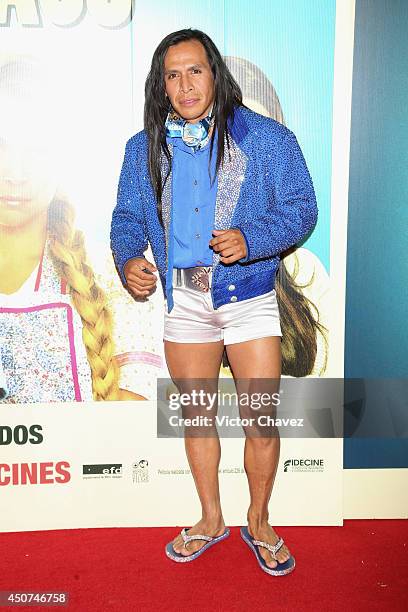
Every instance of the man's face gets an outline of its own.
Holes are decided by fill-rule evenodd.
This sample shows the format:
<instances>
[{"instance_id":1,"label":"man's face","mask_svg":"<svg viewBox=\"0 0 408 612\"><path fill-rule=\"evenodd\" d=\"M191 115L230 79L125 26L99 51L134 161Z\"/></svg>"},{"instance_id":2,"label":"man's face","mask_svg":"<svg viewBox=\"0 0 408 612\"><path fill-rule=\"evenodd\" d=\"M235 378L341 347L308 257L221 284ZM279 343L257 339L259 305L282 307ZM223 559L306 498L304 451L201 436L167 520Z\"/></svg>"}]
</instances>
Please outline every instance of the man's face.
<instances>
[{"instance_id":1,"label":"man's face","mask_svg":"<svg viewBox=\"0 0 408 612\"><path fill-rule=\"evenodd\" d=\"M173 108L180 116L189 122L194 123L207 116L213 104L214 98L214 79L204 46L198 40L190 40L170 46L165 56L164 67L165 88Z\"/></svg>"}]
</instances>

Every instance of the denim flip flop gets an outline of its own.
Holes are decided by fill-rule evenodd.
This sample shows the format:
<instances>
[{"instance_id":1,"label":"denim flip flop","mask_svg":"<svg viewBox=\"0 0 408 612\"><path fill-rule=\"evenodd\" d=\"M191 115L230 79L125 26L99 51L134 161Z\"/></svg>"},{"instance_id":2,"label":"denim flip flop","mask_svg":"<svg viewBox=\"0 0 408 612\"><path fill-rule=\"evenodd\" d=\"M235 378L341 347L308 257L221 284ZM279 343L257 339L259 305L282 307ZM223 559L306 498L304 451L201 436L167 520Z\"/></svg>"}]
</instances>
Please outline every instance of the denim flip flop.
<instances>
[{"instance_id":1,"label":"denim flip flop","mask_svg":"<svg viewBox=\"0 0 408 612\"><path fill-rule=\"evenodd\" d=\"M295 560L293 556L283 563L279 563L276 558L276 554L282 546L284 542L282 538L279 538L276 544L272 545L263 541L256 540L250 535L247 527L243 527L239 530L243 539L253 551L262 570L271 575L278 576L285 575L291 572L295 567ZM269 567L259 552L258 546L261 546L267 549L271 552L273 557L277 562L277 566L274 568Z\"/></svg>"},{"instance_id":2,"label":"denim flip flop","mask_svg":"<svg viewBox=\"0 0 408 612\"><path fill-rule=\"evenodd\" d=\"M184 543L184 547L187 548L188 543L193 540L206 540L206 544L193 554L186 556L176 552L173 547L173 542L167 543L165 550L167 556L174 561L179 562L188 562L195 559L207 550L211 546L227 538L230 534L229 528L225 529L224 533L219 536L213 537L199 534L191 535L187 535L187 529L183 527L181 533Z\"/></svg>"}]
</instances>

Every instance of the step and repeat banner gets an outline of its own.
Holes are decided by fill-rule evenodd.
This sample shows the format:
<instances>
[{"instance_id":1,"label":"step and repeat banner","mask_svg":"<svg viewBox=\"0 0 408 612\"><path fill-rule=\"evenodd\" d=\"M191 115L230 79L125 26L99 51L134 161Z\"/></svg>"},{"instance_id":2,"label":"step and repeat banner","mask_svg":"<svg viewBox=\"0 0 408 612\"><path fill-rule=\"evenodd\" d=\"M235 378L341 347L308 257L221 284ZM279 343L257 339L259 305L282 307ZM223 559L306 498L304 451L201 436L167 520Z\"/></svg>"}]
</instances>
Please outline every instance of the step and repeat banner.
<instances>
[{"instance_id":1,"label":"step and repeat banner","mask_svg":"<svg viewBox=\"0 0 408 612\"><path fill-rule=\"evenodd\" d=\"M3 396L0 400L0 461L1 531L89 527L191 524L199 506L182 439L158 436L157 379L168 379L162 343L164 300L161 287L145 302L136 302L120 283L109 248L109 228L126 141L143 127L144 84L155 47L167 33L186 27L200 28L213 38L242 89L245 105L288 126L296 135L313 179L319 210L318 224L309 238L296 249L283 255L276 286L283 325L283 379L342 378L343 372L348 159L354 7L353 1L261 0L250 3L243 0L148 2L141 0L51 0L0 2L0 373ZM280 461L270 508L271 520L278 524L342 524L342 436L336 424L330 436L315 428L309 437L282 436ZM223 438L220 481L225 517L229 524L245 523L248 495L243 463L243 438ZM232 381L229 367L222 366L220 377Z\"/></svg>"}]
</instances>

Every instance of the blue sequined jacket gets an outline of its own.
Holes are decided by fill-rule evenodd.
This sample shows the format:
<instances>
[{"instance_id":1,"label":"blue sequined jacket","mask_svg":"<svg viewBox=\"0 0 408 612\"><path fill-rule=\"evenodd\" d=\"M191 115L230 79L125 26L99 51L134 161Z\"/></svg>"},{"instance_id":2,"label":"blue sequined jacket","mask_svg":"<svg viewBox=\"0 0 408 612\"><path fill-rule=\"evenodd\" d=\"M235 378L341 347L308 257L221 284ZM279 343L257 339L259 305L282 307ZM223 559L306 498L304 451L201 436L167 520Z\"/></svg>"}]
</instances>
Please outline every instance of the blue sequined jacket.
<instances>
[{"instance_id":1,"label":"blue sequined jacket","mask_svg":"<svg viewBox=\"0 0 408 612\"><path fill-rule=\"evenodd\" d=\"M214 250L213 258L212 301L215 309L230 302L237 302L269 292L274 288L281 253L297 243L309 233L316 223L318 213L312 181L302 153L294 134L283 125L243 107L238 107L229 123L231 134L229 154L226 146L224 163L219 172L214 225L215 229L239 228L244 235L247 246L247 257L233 264L223 264ZM168 312L173 309L172 282L173 256L172 247L171 182L171 174L165 185L162 201L163 227L160 223L156 208L156 201L149 175L147 159L147 134L142 130L128 141L118 187L117 204L113 212L111 228L111 248L120 277L126 283L123 270L128 259L142 256L150 243L167 302ZM166 172L166 161L163 154L162 172Z\"/></svg>"}]
</instances>

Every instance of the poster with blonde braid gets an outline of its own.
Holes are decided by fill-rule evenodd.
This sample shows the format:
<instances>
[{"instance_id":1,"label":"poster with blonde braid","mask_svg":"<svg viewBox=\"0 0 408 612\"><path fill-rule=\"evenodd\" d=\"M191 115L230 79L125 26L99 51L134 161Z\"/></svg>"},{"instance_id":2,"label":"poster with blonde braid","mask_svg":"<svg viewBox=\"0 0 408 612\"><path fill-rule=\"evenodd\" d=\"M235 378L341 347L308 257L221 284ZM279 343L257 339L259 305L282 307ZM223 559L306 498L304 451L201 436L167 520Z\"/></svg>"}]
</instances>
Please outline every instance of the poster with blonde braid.
<instances>
[{"instance_id":1,"label":"poster with blonde braid","mask_svg":"<svg viewBox=\"0 0 408 612\"><path fill-rule=\"evenodd\" d=\"M2 531L28 531L57 529L188 525L196 514L198 501L192 493L192 475L181 439L158 435L161 414L156 381L161 378L167 391L174 390L164 357L163 337L165 301L161 285L146 299L135 298L122 283L112 257L109 234L127 140L144 128L145 85L155 47L167 33L191 26L208 33L224 57L228 67L241 89L246 106L287 126L297 136L314 184L319 211L318 224L307 240L282 254L275 285L282 326L282 378L342 377L348 179L347 166L349 123L343 112L351 98L351 80L354 0L302 0L211 2L201 0L144 2L140 0L25 0L10 2L0 0L0 424ZM342 522L342 439L336 438L284 438L269 515L279 525L334 525ZM223 506L228 525L243 525L246 489L242 450L244 439L238 436L223 440L219 476ZM226 358L219 373L227 390L231 382L231 370ZM311 460L310 469L296 469L301 459ZM150 245L143 255L154 263Z\"/></svg>"},{"instance_id":2,"label":"poster with blonde braid","mask_svg":"<svg viewBox=\"0 0 408 612\"><path fill-rule=\"evenodd\" d=\"M143 346L137 333L140 307L120 285L112 265L97 277L87 253L84 234L76 226L74 205L61 190L58 153L64 145L56 107L58 101L51 84L53 79L41 62L29 56L19 54L3 57L0 66L0 98L8 121L1 121L0 194L0 310L1 364L4 378L2 403L15 403L126 400L148 400L152 390L155 371L160 371L161 357L152 337L147 340L150 346ZM120 332L122 326L133 326L135 333L126 335L127 347ZM127 315L115 321L114 313L121 301ZM121 382L121 365L128 368L136 365Z\"/></svg>"},{"instance_id":3,"label":"poster with blonde braid","mask_svg":"<svg viewBox=\"0 0 408 612\"><path fill-rule=\"evenodd\" d=\"M66 280L68 290L73 304L82 321L82 336L91 372L93 394L94 400L113 400L120 399L119 380L119 369L114 359L114 346L112 336L112 317L107 304L107 299L101 288L97 285L93 270L86 262L86 254L83 234L74 228L73 210L66 201L58 200L52 203L48 217L49 249L52 261L60 277Z\"/></svg>"}]
</instances>

